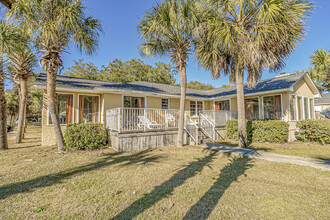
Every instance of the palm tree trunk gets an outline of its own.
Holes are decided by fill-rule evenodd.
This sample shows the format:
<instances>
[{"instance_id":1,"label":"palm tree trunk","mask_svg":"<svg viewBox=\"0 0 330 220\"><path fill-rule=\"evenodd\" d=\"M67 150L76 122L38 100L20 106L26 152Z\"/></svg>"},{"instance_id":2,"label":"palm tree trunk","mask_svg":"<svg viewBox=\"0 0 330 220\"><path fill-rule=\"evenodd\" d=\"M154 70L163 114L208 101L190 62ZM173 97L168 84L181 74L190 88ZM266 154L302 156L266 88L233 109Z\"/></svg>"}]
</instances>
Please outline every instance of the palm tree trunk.
<instances>
[{"instance_id":1,"label":"palm tree trunk","mask_svg":"<svg viewBox=\"0 0 330 220\"><path fill-rule=\"evenodd\" d=\"M8 149L7 132L7 119L6 102L4 90L4 80L3 63L3 59L4 58L0 57L0 149Z\"/></svg>"},{"instance_id":2,"label":"palm tree trunk","mask_svg":"<svg viewBox=\"0 0 330 220\"><path fill-rule=\"evenodd\" d=\"M180 68L180 83L181 87L180 106L179 120L178 127L178 134L177 145L178 147L182 147L183 145L183 137L184 127L185 111L186 93L186 67L184 66Z\"/></svg>"},{"instance_id":3,"label":"palm tree trunk","mask_svg":"<svg viewBox=\"0 0 330 220\"><path fill-rule=\"evenodd\" d=\"M244 96L244 83L243 85L244 77L244 70L240 70L242 71L238 71L236 75L237 95L237 99L238 117L238 121L239 141L239 146L242 147L246 147L247 143L246 124L245 119L245 115Z\"/></svg>"},{"instance_id":4,"label":"palm tree trunk","mask_svg":"<svg viewBox=\"0 0 330 220\"><path fill-rule=\"evenodd\" d=\"M16 143L22 143L22 140L24 137L26 117L27 101L28 89L27 80L21 79L19 81L20 85L20 89L19 96L20 94L19 111L19 115L17 132L16 137Z\"/></svg>"},{"instance_id":5,"label":"palm tree trunk","mask_svg":"<svg viewBox=\"0 0 330 220\"><path fill-rule=\"evenodd\" d=\"M53 125L57 143L57 146L59 151L63 150L64 146L64 144L63 135L61 130L60 123L58 115L56 111L56 75L57 71L50 68L47 72L47 94L48 104L49 114L50 114Z\"/></svg>"}]
</instances>

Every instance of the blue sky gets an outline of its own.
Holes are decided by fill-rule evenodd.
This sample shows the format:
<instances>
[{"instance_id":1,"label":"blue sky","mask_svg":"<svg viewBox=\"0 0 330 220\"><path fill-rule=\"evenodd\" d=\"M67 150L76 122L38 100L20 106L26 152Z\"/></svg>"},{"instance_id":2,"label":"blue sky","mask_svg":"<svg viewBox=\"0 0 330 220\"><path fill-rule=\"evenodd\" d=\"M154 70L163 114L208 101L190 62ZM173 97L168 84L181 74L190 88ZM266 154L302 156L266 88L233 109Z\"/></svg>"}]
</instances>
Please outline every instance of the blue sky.
<instances>
[{"instance_id":1,"label":"blue sky","mask_svg":"<svg viewBox=\"0 0 330 220\"><path fill-rule=\"evenodd\" d=\"M133 58L141 58L137 51L140 40L137 34L136 27L138 23L138 18L142 18L145 11L155 4L155 0L85 0L88 11L88 15L92 15L102 21L104 32L101 38L98 52L93 56L89 56L79 53L73 45L68 50L69 54L64 54L63 58L65 69L74 63L73 60L83 58L86 62L90 61L96 64L97 66L106 65L113 59L118 58L124 61ZM314 11L308 24L309 30L305 39L286 62L286 67L277 73L284 72L291 73L297 70L306 69L309 65L309 56L316 50L322 48L330 49L330 0L318 0L314 2L319 6ZM188 65L187 72L187 77L188 81L195 80L205 83L209 83L217 87L229 83L228 76L222 76L221 79L213 80L210 73L202 70L197 64L193 58L191 58ZM170 62L167 57L159 59L145 59L145 63L152 64L158 61ZM273 78L276 74L264 72L262 79ZM179 81L179 76L176 76L177 84Z\"/></svg>"}]
</instances>

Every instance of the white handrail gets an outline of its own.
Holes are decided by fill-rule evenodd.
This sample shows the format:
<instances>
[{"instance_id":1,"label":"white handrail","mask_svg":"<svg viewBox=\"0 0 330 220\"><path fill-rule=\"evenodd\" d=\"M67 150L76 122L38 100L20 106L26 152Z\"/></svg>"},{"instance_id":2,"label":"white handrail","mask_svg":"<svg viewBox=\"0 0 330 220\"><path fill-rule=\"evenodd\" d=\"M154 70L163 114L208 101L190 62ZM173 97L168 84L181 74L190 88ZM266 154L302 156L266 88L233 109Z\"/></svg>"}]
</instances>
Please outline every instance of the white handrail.
<instances>
[{"instance_id":1,"label":"white handrail","mask_svg":"<svg viewBox=\"0 0 330 220\"><path fill-rule=\"evenodd\" d=\"M206 116L201 113L200 114L200 127L214 142L215 140L215 126Z\"/></svg>"},{"instance_id":2,"label":"white handrail","mask_svg":"<svg viewBox=\"0 0 330 220\"><path fill-rule=\"evenodd\" d=\"M193 139L196 143L197 145L198 143L198 130L199 128L196 123L192 121L190 117L186 114L185 113L184 128L187 132ZM191 122L188 125L187 121Z\"/></svg>"}]
</instances>

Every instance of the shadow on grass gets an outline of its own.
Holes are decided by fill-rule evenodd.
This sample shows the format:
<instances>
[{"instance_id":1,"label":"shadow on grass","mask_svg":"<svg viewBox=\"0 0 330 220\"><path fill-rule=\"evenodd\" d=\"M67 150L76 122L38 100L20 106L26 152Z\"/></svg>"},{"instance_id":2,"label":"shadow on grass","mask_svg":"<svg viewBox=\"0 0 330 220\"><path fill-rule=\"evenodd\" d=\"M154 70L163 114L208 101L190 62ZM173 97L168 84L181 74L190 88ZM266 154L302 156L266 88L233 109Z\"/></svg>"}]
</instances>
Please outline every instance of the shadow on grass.
<instances>
[{"instance_id":1,"label":"shadow on grass","mask_svg":"<svg viewBox=\"0 0 330 220\"><path fill-rule=\"evenodd\" d=\"M213 185L203 196L194 206L192 206L183 219L207 219L224 193L230 186L233 182L237 181L238 177L244 174L244 172L252 166L251 162L250 164L251 159L247 157L240 156L232 159L231 163L227 165L222 169L219 177Z\"/></svg>"},{"instance_id":2,"label":"shadow on grass","mask_svg":"<svg viewBox=\"0 0 330 220\"><path fill-rule=\"evenodd\" d=\"M179 171L175 174L169 179L160 185L156 186L153 191L145 195L141 198L132 203L132 204L112 219L132 219L152 206L157 202L161 200L172 193L175 188L181 185L188 179L196 175L197 173L202 171L203 167L207 166L210 163L217 152L215 151L210 151L207 156L196 161L192 162L184 168Z\"/></svg>"},{"instance_id":3,"label":"shadow on grass","mask_svg":"<svg viewBox=\"0 0 330 220\"><path fill-rule=\"evenodd\" d=\"M321 160L324 164L329 165L330 165L330 158L328 157L317 157L315 158Z\"/></svg>"},{"instance_id":4,"label":"shadow on grass","mask_svg":"<svg viewBox=\"0 0 330 220\"><path fill-rule=\"evenodd\" d=\"M98 169L103 168L107 166L118 164L122 166L127 166L135 164L144 164L152 162L157 162L163 156L151 156L147 154L151 151L149 150L144 150L132 155L123 155L119 153L109 153L104 155L105 157L97 162L82 166L73 168L65 171L53 174L43 176L30 180L17 183L14 183L0 187L0 200L4 199L8 197L19 193L23 193L33 191L34 189L51 186L52 185L61 183L65 179L70 177L74 175Z\"/></svg>"},{"instance_id":5,"label":"shadow on grass","mask_svg":"<svg viewBox=\"0 0 330 220\"><path fill-rule=\"evenodd\" d=\"M247 145L246 149L256 150L260 150L268 152L272 150L271 148L261 147L257 147L253 146L253 143L248 143L248 147ZM221 141L217 141L215 142L221 144L235 147L239 147L237 142L232 141L220 140Z\"/></svg>"},{"instance_id":6,"label":"shadow on grass","mask_svg":"<svg viewBox=\"0 0 330 220\"><path fill-rule=\"evenodd\" d=\"M41 148L42 147L41 144L37 144L38 145L21 146L23 147L17 146L19 147L9 147L8 150L14 150L21 149L36 148Z\"/></svg>"}]
</instances>

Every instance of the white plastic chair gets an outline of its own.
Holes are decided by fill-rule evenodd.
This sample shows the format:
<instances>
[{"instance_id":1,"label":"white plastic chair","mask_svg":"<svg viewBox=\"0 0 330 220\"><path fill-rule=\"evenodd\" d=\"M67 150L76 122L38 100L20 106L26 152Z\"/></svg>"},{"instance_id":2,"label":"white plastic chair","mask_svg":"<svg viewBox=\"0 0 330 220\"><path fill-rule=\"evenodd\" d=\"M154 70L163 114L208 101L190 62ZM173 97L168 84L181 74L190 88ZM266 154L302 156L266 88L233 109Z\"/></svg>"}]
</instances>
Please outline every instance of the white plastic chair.
<instances>
[{"instance_id":1,"label":"white plastic chair","mask_svg":"<svg viewBox=\"0 0 330 220\"><path fill-rule=\"evenodd\" d=\"M140 129L145 127L149 129L157 128L158 127L162 125L160 124L158 124L158 123L154 121L150 121L147 117L143 116L138 116L139 121L138 125L138 129L139 127Z\"/></svg>"}]
</instances>

